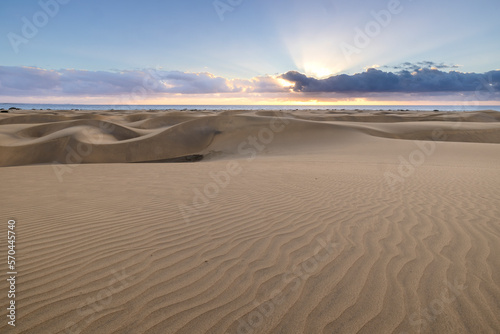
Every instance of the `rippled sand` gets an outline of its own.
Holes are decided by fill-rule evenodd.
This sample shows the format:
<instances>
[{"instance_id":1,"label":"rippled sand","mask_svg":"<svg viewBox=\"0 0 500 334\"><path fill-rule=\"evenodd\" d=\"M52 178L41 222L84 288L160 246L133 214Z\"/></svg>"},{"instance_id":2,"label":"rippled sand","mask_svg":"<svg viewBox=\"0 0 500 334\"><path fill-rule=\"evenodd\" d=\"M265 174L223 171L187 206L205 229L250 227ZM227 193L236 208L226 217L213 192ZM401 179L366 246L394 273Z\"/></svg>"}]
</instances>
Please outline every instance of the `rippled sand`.
<instances>
[{"instance_id":1,"label":"rippled sand","mask_svg":"<svg viewBox=\"0 0 500 334\"><path fill-rule=\"evenodd\" d=\"M18 282L16 329L8 327L4 309L0 332L20 333L498 333L500 327L500 113L492 111L457 113L288 111L276 113L265 111L193 112L115 112L20 111L0 115L0 167L2 221L16 219ZM0 239L0 249L6 249L6 238ZM2 305L8 304L6 293L1 294ZM0 288L6 292L8 287L5 279ZM7 273L6 260L0 270Z\"/></svg>"}]
</instances>

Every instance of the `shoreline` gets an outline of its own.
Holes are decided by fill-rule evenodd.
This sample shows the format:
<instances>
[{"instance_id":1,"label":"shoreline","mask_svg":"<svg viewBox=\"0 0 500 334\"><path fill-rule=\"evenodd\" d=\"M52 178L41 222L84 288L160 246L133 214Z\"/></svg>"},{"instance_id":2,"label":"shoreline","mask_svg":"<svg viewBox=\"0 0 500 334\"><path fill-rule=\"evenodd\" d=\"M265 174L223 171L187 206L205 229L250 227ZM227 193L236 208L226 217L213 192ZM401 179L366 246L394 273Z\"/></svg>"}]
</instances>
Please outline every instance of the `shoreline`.
<instances>
[{"instance_id":1,"label":"shoreline","mask_svg":"<svg viewBox=\"0 0 500 334\"><path fill-rule=\"evenodd\" d=\"M169 110L186 111L206 111L210 110L215 111L245 110L252 111L303 111L307 110L316 111L409 111L422 111L427 112L437 110L443 112L464 112L490 110L500 111L500 105L479 105L466 103L457 105L353 105L322 105L318 106L298 105L97 105L63 104L57 105L49 104L28 104L0 103L0 110L6 110L13 108L29 111L61 110L76 111L99 111L103 112L108 111L165 111Z\"/></svg>"}]
</instances>

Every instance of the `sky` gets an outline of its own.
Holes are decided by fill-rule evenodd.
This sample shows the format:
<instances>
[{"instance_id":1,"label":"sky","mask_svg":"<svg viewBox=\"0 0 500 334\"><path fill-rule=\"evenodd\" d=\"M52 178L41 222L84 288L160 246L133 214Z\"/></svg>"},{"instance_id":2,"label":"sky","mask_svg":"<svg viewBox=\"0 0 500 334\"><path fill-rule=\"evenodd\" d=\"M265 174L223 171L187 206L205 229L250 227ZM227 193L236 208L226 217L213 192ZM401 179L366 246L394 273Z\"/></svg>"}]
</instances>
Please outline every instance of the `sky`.
<instances>
[{"instance_id":1,"label":"sky","mask_svg":"<svg viewBox=\"0 0 500 334\"><path fill-rule=\"evenodd\" d=\"M480 0L463 2L447 0L200 0L1 0L0 5L0 103L147 104L284 104L337 105L354 104L500 104L500 0Z\"/></svg>"}]
</instances>

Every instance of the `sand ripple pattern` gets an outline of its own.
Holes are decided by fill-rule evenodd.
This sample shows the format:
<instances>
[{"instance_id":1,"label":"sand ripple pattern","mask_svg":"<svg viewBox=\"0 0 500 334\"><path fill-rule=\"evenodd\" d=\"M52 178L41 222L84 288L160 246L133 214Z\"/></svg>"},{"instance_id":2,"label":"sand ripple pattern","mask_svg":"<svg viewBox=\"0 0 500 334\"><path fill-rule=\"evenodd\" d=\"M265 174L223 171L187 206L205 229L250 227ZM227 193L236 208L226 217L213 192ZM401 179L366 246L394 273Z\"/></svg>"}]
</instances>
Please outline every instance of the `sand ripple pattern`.
<instances>
[{"instance_id":1,"label":"sand ripple pattern","mask_svg":"<svg viewBox=\"0 0 500 334\"><path fill-rule=\"evenodd\" d=\"M273 116L242 113L178 118L177 126L162 116L165 127L152 127L151 116L121 115L88 120L47 118L42 123L14 123L15 117L3 118L9 128L2 133L2 152L17 145L20 150L46 137L86 139L75 134L61 135L62 129L84 127L103 121L116 126L113 138L103 139L103 147L157 139L169 145L168 131L175 131L182 142L190 129L201 129L195 136L198 152L220 151L215 159L187 164L80 164L60 183L49 164L0 168L2 220L17 219L18 293L16 300L18 320L15 330L7 327L4 307L0 332L39 334L68 333L161 333L289 333L500 333L500 146L489 141L481 142L449 141L436 143L435 153L397 185L389 185L383 174L400 168L398 156L409 157L416 147L407 127L413 122L401 122L402 127L386 124L339 122L302 120L290 114L288 126L254 159L236 154L239 141L259 131ZM242 171L187 218L180 207L192 205L194 199L230 162L238 164ZM426 125L431 129L450 125L448 131L469 131L468 122L460 127L439 119ZM407 133L408 140L370 134L372 129L401 136ZM411 129L422 136L423 127L417 124ZM6 238L1 239L0 249L6 249ZM0 295L0 302L6 306L6 294ZM1 272L7 272L5 260L0 266ZM317 145L326 139L331 141L323 147ZM495 128L492 121L483 128ZM5 280L0 289L7 292Z\"/></svg>"}]
</instances>

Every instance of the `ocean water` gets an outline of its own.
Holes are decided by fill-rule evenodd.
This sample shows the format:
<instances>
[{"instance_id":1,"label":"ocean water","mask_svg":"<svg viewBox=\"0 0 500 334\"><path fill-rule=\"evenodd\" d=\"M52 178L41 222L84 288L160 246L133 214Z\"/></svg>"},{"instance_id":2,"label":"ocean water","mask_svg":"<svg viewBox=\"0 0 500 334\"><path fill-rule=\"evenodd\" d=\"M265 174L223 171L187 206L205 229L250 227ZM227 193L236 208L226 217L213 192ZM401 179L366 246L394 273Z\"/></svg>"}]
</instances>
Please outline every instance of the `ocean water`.
<instances>
[{"instance_id":1,"label":"ocean water","mask_svg":"<svg viewBox=\"0 0 500 334\"><path fill-rule=\"evenodd\" d=\"M30 104L8 103L0 103L0 109L7 109L13 107L29 110L34 109L70 110L74 109L85 110L165 110L173 109L182 110L279 110L335 110L339 111L344 110L391 110L396 111L400 110L407 111L432 111L436 110L443 111L462 111L493 110L500 111L500 105L492 106L456 105L429 105L425 106L409 105L389 105L391 106L375 105L370 106L364 105L353 105L343 106L339 105L323 106L288 105L284 106L282 105L91 105L69 104Z\"/></svg>"}]
</instances>

